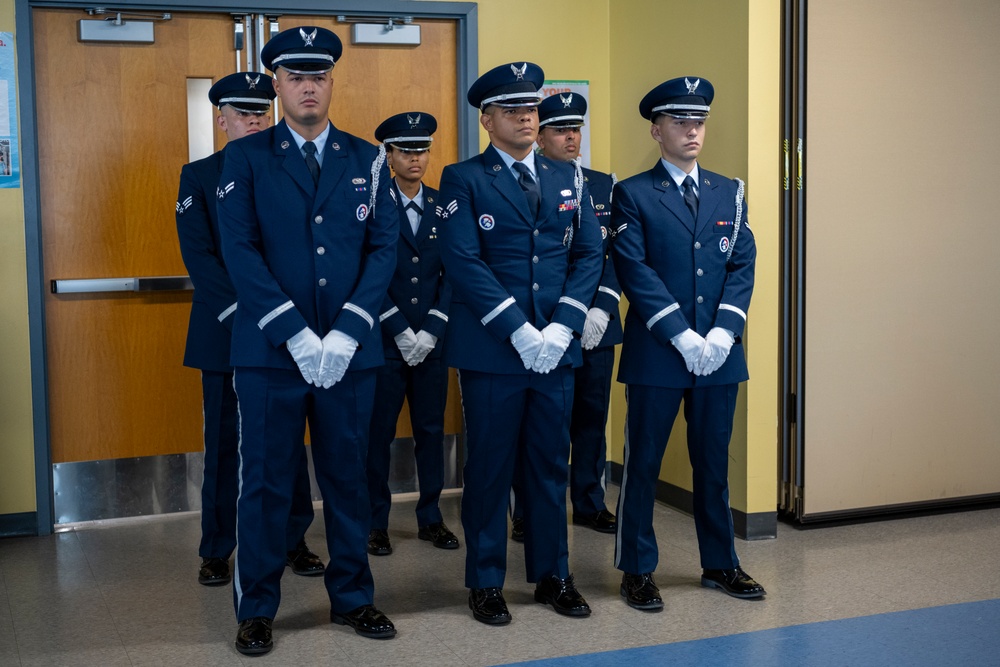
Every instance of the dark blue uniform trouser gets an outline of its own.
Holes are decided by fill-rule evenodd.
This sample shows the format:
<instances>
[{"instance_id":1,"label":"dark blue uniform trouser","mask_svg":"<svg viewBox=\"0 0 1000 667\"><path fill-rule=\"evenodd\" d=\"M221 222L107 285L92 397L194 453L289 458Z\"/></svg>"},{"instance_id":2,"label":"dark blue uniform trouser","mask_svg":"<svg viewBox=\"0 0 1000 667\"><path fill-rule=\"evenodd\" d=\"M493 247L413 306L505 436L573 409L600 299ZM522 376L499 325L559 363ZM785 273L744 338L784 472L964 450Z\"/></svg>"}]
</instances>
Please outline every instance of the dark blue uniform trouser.
<instances>
[{"instance_id":1,"label":"dark blue uniform trouser","mask_svg":"<svg viewBox=\"0 0 1000 667\"><path fill-rule=\"evenodd\" d=\"M370 516L365 470L368 434L374 397L375 369L350 371L332 388L322 389L306 383L298 370L238 368L234 377L241 415L240 472L234 593L237 621L260 616L274 618L280 601L280 580L286 561L285 544L279 536L285 535L297 471L305 451L302 445L307 419L309 424L317 482L324 501L323 514L330 559L324 576L333 612L344 613L373 602L374 585L367 557L366 545Z\"/></svg>"},{"instance_id":2,"label":"dark blue uniform trouser","mask_svg":"<svg viewBox=\"0 0 1000 667\"><path fill-rule=\"evenodd\" d=\"M593 514L606 509L605 498L606 444L605 429L608 416L614 361L614 346L610 346L583 351L583 364L574 371L574 396L570 429L571 451L570 480L570 499L575 514ZM521 490L522 473L519 464L515 471L511 501L513 518L524 518L523 504L516 502Z\"/></svg>"},{"instance_id":3,"label":"dark blue uniform trouser","mask_svg":"<svg viewBox=\"0 0 1000 667\"><path fill-rule=\"evenodd\" d=\"M467 457L464 470L465 484L462 501L462 519L467 549L465 583L468 588L503 587L506 572L507 508L516 459L522 460L522 497L525 510L525 558L527 581L537 582L550 575L569 576L566 516L566 492L569 449L569 424L573 398L573 368L564 365L545 375L537 373L506 375L460 370L459 376L467 433Z\"/></svg>"},{"instance_id":4,"label":"dark blue uniform trouser","mask_svg":"<svg viewBox=\"0 0 1000 667\"><path fill-rule=\"evenodd\" d=\"M687 389L675 389L638 385L627 385L627 420L624 459L624 471L619 500L615 566L622 571L634 574L654 572L658 562L658 551L652 519L656 485L664 452L681 400L684 404L689 456L693 473L693 496L694 516L702 568L727 569L736 567L739 562L735 552L733 527L729 504L728 473L729 458L728 453L739 384L731 384Z\"/></svg>"},{"instance_id":5,"label":"dark blue uniform trouser","mask_svg":"<svg viewBox=\"0 0 1000 667\"><path fill-rule=\"evenodd\" d=\"M368 486L371 505L371 528L387 530L391 501L391 492L388 482L390 471L390 450L404 398L408 401L414 440L419 487L419 497L416 508L417 524L421 527L443 521L438 502L444 483L444 417L448 385L448 368L439 357L426 359L416 366L409 366L403 359L387 358L386 364L377 371L374 408L372 416L367 464Z\"/></svg>"},{"instance_id":6,"label":"dark blue uniform trouser","mask_svg":"<svg viewBox=\"0 0 1000 667\"><path fill-rule=\"evenodd\" d=\"M232 372L202 371L204 427L204 474L201 492L202 504L201 516L202 536L199 548L199 557L228 559L236 547L236 533L239 455L239 422L238 407ZM286 538L286 549L291 551L301 542L314 517L307 460L303 455L296 479Z\"/></svg>"}]
</instances>

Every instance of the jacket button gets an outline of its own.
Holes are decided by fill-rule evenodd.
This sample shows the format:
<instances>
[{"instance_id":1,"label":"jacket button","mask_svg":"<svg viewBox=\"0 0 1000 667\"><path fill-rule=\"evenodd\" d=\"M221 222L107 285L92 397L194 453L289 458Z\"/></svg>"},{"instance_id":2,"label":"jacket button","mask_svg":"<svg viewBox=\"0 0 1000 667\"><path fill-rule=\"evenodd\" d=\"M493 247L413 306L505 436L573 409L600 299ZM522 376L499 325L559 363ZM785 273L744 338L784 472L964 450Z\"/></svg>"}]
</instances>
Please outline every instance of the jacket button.
<instances>
[{"instance_id":1,"label":"jacket button","mask_svg":"<svg viewBox=\"0 0 1000 667\"><path fill-rule=\"evenodd\" d=\"M701 246L700 242L695 242L694 247L696 250L701 248Z\"/></svg>"},{"instance_id":2,"label":"jacket button","mask_svg":"<svg viewBox=\"0 0 1000 667\"><path fill-rule=\"evenodd\" d=\"M538 256L533 256L532 261L535 265L536 264L540 261L539 260Z\"/></svg>"},{"instance_id":3,"label":"jacket button","mask_svg":"<svg viewBox=\"0 0 1000 667\"><path fill-rule=\"evenodd\" d=\"M411 283L413 284L417 284L419 282L419 278L417 277L412 277L411 279Z\"/></svg>"},{"instance_id":4,"label":"jacket button","mask_svg":"<svg viewBox=\"0 0 1000 667\"><path fill-rule=\"evenodd\" d=\"M415 298L411 298L410 303L416 305L418 302L418 298L414 297Z\"/></svg>"},{"instance_id":5,"label":"jacket button","mask_svg":"<svg viewBox=\"0 0 1000 667\"><path fill-rule=\"evenodd\" d=\"M316 217L315 215L314 221L316 224L320 224L323 222L323 218L321 215L317 215Z\"/></svg>"},{"instance_id":6,"label":"jacket button","mask_svg":"<svg viewBox=\"0 0 1000 667\"><path fill-rule=\"evenodd\" d=\"M316 252L317 252L318 255L324 255L325 253L325 248L321 246L322 247L318 247Z\"/></svg>"},{"instance_id":7,"label":"jacket button","mask_svg":"<svg viewBox=\"0 0 1000 667\"><path fill-rule=\"evenodd\" d=\"M696 300L698 304L700 304L704 302L704 298L702 296L698 296Z\"/></svg>"},{"instance_id":8,"label":"jacket button","mask_svg":"<svg viewBox=\"0 0 1000 667\"><path fill-rule=\"evenodd\" d=\"M700 267L698 270L697 268L696 275L699 276L703 276L704 273L702 269Z\"/></svg>"},{"instance_id":9,"label":"jacket button","mask_svg":"<svg viewBox=\"0 0 1000 667\"><path fill-rule=\"evenodd\" d=\"M327 284L327 280L325 278L321 278L320 280L319 278L318 285L321 287L326 285Z\"/></svg>"},{"instance_id":10,"label":"jacket button","mask_svg":"<svg viewBox=\"0 0 1000 667\"><path fill-rule=\"evenodd\" d=\"M537 292L540 288L538 284L536 283L535 282L532 286L533 291Z\"/></svg>"},{"instance_id":11,"label":"jacket button","mask_svg":"<svg viewBox=\"0 0 1000 667\"><path fill-rule=\"evenodd\" d=\"M538 235L539 237L539 230L537 229L536 228L533 232L533 236L537 237Z\"/></svg>"},{"instance_id":12,"label":"jacket button","mask_svg":"<svg viewBox=\"0 0 1000 667\"><path fill-rule=\"evenodd\" d=\"M419 263L420 260L418 256L414 256L411 260L412 263Z\"/></svg>"}]
</instances>

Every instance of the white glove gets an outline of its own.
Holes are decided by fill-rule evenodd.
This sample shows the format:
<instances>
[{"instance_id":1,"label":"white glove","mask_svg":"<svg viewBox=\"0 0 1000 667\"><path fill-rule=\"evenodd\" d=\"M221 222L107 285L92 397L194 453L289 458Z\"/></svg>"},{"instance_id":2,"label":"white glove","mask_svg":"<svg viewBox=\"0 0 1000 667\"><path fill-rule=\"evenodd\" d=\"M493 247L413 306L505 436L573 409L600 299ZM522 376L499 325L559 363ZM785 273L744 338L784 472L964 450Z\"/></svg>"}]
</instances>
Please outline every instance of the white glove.
<instances>
[{"instance_id":1,"label":"white glove","mask_svg":"<svg viewBox=\"0 0 1000 667\"><path fill-rule=\"evenodd\" d=\"M324 338L322 342L322 360L319 373L320 387L329 388L342 379L358 346L358 341L338 330L331 330Z\"/></svg>"},{"instance_id":2,"label":"white glove","mask_svg":"<svg viewBox=\"0 0 1000 667\"><path fill-rule=\"evenodd\" d=\"M543 344L532 366L533 371L545 374L556 368L572 340L572 330L563 324L555 323L550 323L542 330Z\"/></svg>"},{"instance_id":3,"label":"white glove","mask_svg":"<svg viewBox=\"0 0 1000 667\"><path fill-rule=\"evenodd\" d=\"M543 337L542 333L529 323L525 323L510 335L510 340L513 345L520 356L526 370L530 370L543 344Z\"/></svg>"},{"instance_id":4,"label":"white glove","mask_svg":"<svg viewBox=\"0 0 1000 667\"><path fill-rule=\"evenodd\" d=\"M401 333L397 334L393 339L399 349L400 354L402 354L404 360L408 357L413 350L413 346L417 344L417 336L410 327L408 327Z\"/></svg>"},{"instance_id":5,"label":"white glove","mask_svg":"<svg viewBox=\"0 0 1000 667\"><path fill-rule=\"evenodd\" d=\"M610 314L602 309L594 307L589 309L585 322L581 341L583 349L588 350L594 349L600 342L604 335L610 320Z\"/></svg>"},{"instance_id":6,"label":"white glove","mask_svg":"<svg viewBox=\"0 0 1000 667\"><path fill-rule=\"evenodd\" d=\"M705 339L693 330L689 328L684 331L671 338L671 342L683 356L688 371L697 373L696 368L705 344Z\"/></svg>"},{"instance_id":7,"label":"white glove","mask_svg":"<svg viewBox=\"0 0 1000 667\"><path fill-rule=\"evenodd\" d=\"M705 344L694 373L706 376L719 369L723 364L728 356L735 339L733 333L727 329L719 327L713 327L705 337Z\"/></svg>"},{"instance_id":8,"label":"white glove","mask_svg":"<svg viewBox=\"0 0 1000 667\"><path fill-rule=\"evenodd\" d=\"M423 362L430 352L435 348L438 338L422 330L416 333L416 341L409 356L404 358L408 365L412 366L416 366Z\"/></svg>"},{"instance_id":9,"label":"white glove","mask_svg":"<svg viewBox=\"0 0 1000 667\"><path fill-rule=\"evenodd\" d=\"M286 345L306 382L320 387L319 378L323 348L323 344L319 337L309 328L307 327L286 341Z\"/></svg>"}]
</instances>

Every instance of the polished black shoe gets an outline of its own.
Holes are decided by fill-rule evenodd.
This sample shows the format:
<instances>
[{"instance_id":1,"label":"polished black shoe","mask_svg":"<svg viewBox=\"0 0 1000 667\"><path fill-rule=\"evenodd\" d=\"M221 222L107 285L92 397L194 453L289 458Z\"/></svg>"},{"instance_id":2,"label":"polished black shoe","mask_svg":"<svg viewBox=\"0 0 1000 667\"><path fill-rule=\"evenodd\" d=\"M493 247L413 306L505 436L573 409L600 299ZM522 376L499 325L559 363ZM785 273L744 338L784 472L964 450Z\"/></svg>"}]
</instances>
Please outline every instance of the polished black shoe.
<instances>
[{"instance_id":1,"label":"polished black shoe","mask_svg":"<svg viewBox=\"0 0 1000 667\"><path fill-rule=\"evenodd\" d=\"M579 514L574 512L572 520L573 524L587 526L600 533L615 533L617 529L617 524L616 517L606 509L604 509L592 514Z\"/></svg>"},{"instance_id":2,"label":"polished black shoe","mask_svg":"<svg viewBox=\"0 0 1000 667\"><path fill-rule=\"evenodd\" d=\"M235 641L235 647L238 652L248 655L260 655L268 652L273 648L272 635L272 619L265 617L257 617L241 621Z\"/></svg>"},{"instance_id":3,"label":"polished black shoe","mask_svg":"<svg viewBox=\"0 0 1000 667\"><path fill-rule=\"evenodd\" d=\"M459 541L455 535L451 532L443 522L439 522L418 528L418 538L422 540L431 541L434 547L444 549L456 549L460 546Z\"/></svg>"},{"instance_id":4,"label":"polished black shoe","mask_svg":"<svg viewBox=\"0 0 1000 667\"><path fill-rule=\"evenodd\" d=\"M584 597L577 591L572 574L564 579L552 574L538 583L534 593L535 601L544 604L551 604L557 613L573 617L582 617L591 615L591 610Z\"/></svg>"},{"instance_id":5,"label":"polished black shoe","mask_svg":"<svg viewBox=\"0 0 1000 667\"><path fill-rule=\"evenodd\" d=\"M391 554L393 550L389 538L387 531L382 529L373 529L369 532L367 549L369 554L379 556L387 555Z\"/></svg>"},{"instance_id":6,"label":"polished black shoe","mask_svg":"<svg viewBox=\"0 0 1000 667\"><path fill-rule=\"evenodd\" d=\"M734 569L724 569L720 570L704 569L701 581L702 585L706 587L720 588L726 593L733 597L746 599L759 598L766 595L766 590L738 566Z\"/></svg>"},{"instance_id":7,"label":"polished black shoe","mask_svg":"<svg viewBox=\"0 0 1000 667\"><path fill-rule=\"evenodd\" d=\"M343 614L331 611L331 621L336 624L352 626L357 634L366 637L378 639L388 639L396 636L396 629L387 616L372 605L365 605Z\"/></svg>"},{"instance_id":8,"label":"polished black shoe","mask_svg":"<svg viewBox=\"0 0 1000 667\"><path fill-rule=\"evenodd\" d=\"M652 573L632 574L627 572L623 574L620 592L629 606L644 611L659 611L663 609L664 605L658 589L652 578Z\"/></svg>"},{"instance_id":9,"label":"polished black shoe","mask_svg":"<svg viewBox=\"0 0 1000 667\"><path fill-rule=\"evenodd\" d=\"M322 561L315 553L311 552L303 541L299 544L295 550L287 552L286 566L291 567L294 574L302 576L319 576L324 573L325 567Z\"/></svg>"},{"instance_id":10,"label":"polished black shoe","mask_svg":"<svg viewBox=\"0 0 1000 667\"><path fill-rule=\"evenodd\" d=\"M230 583L232 578L228 559L218 558L203 558L199 571L198 582L203 585L208 586L218 586Z\"/></svg>"},{"instance_id":11,"label":"polished black shoe","mask_svg":"<svg viewBox=\"0 0 1000 667\"><path fill-rule=\"evenodd\" d=\"M516 518L512 520L511 539L516 542L521 543L525 542L524 525L524 518Z\"/></svg>"},{"instance_id":12,"label":"polished black shoe","mask_svg":"<svg viewBox=\"0 0 1000 667\"><path fill-rule=\"evenodd\" d=\"M502 593L502 589L495 587L478 589L470 589L469 600L469 605L475 619L483 623L491 625L503 625L511 622L511 617Z\"/></svg>"}]
</instances>

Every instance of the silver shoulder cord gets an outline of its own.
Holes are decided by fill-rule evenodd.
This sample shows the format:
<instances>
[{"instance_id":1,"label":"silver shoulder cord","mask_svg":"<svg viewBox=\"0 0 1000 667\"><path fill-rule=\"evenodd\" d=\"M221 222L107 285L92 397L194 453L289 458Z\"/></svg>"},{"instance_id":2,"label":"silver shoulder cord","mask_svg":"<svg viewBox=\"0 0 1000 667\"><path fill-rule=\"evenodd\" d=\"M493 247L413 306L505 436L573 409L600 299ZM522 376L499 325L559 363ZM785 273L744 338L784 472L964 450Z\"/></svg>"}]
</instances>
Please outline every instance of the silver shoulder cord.
<instances>
[{"instance_id":1,"label":"silver shoulder cord","mask_svg":"<svg viewBox=\"0 0 1000 667\"><path fill-rule=\"evenodd\" d=\"M386 149L384 143L380 143L378 149L378 154L372 164L371 169L371 189L369 209L369 216L373 215L376 201L377 190L379 183L380 170L384 166L386 159Z\"/></svg>"},{"instance_id":2,"label":"silver shoulder cord","mask_svg":"<svg viewBox=\"0 0 1000 667\"><path fill-rule=\"evenodd\" d=\"M581 164L582 160L579 156L572 160L574 167L574 184L576 193L577 207L577 213L576 217L578 226L582 226L582 199L583 177ZM571 248L572 243L575 233L575 231L571 223L569 230L567 244L567 253Z\"/></svg>"},{"instance_id":3,"label":"silver shoulder cord","mask_svg":"<svg viewBox=\"0 0 1000 667\"><path fill-rule=\"evenodd\" d=\"M740 178L733 179L737 182L738 187L735 199L736 213L734 224L733 232L727 254L726 261L728 262L731 257L738 235L740 228L743 209L743 201L745 189L745 183Z\"/></svg>"}]
</instances>

